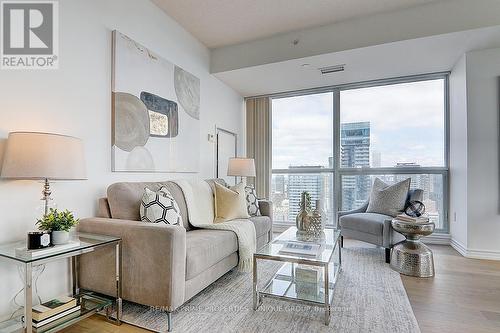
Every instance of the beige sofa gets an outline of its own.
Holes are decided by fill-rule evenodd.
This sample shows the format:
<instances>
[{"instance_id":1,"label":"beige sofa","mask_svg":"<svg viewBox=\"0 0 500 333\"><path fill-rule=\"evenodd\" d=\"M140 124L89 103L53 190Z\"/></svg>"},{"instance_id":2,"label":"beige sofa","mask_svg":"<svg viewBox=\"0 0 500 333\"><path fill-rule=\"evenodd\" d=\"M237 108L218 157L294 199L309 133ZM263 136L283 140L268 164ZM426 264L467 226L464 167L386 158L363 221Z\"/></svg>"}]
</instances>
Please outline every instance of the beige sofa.
<instances>
[{"instance_id":1,"label":"beige sofa","mask_svg":"<svg viewBox=\"0 0 500 333\"><path fill-rule=\"evenodd\" d=\"M196 229L189 224L187 209L183 193L178 185L172 182L130 182L111 184L107 190L107 197L99 200L98 217L80 220L78 231L117 236L122 238L123 250L123 268L122 291L123 299L140 304L163 308L167 310L169 322L171 324L171 312L180 306L226 273L238 265L238 247L236 235L231 231ZM104 249L92 253L83 255L80 261L80 288L113 296L116 290L116 282L108 277L114 276L115 264L114 251ZM162 186L166 186L173 195L180 207L184 227L140 222L139 209L144 187L157 191ZM257 240L257 249L272 240L272 204L268 201L259 201L261 216L249 218L255 225Z\"/></svg>"}]
</instances>

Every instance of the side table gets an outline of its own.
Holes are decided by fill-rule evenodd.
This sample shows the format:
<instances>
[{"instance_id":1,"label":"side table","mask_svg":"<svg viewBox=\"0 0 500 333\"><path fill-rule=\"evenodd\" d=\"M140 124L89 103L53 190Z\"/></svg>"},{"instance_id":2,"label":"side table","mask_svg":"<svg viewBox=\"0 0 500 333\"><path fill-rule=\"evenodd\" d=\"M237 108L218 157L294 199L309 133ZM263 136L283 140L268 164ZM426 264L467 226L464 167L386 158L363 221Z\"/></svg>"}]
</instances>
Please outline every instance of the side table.
<instances>
[{"instance_id":1,"label":"side table","mask_svg":"<svg viewBox=\"0 0 500 333\"><path fill-rule=\"evenodd\" d=\"M0 245L0 258L11 260L22 266L24 273L24 297L25 303L23 316L13 319L23 323L25 333L30 333L33 331L32 324L32 291L33 287L32 278L33 267L54 261L67 258L71 258L72 284L72 295L80 306L77 317L71 314L56 320L37 329L37 333L49 333L56 332L90 316L98 312L106 310L107 318L117 324L121 324L122 302L122 283L121 279L122 271L122 256L121 239L116 237L102 235L81 233L75 233L72 237L72 239L80 242L79 246L68 249L64 249L34 257L27 253L19 253L16 249L22 248L26 245L24 241L4 245ZM78 283L79 264L78 260L80 255L106 246L114 246L116 258L116 273L113 278L116 282L116 298L113 300L101 295L86 291L80 291ZM116 320L109 319L109 314L114 301L116 304Z\"/></svg>"},{"instance_id":2,"label":"side table","mask_svg":"<svg viewBox=\"0 0 500 333\"><path fill-rule=\"evenodd\" d=\"M434 230L435 226L433 222L419 223L409 222L393 219L391 223L394 230L404 235L406 240L397 244L392 248L392 252L390 266L401 274L418 277L430 277L434 276L434 267L433 254L430 248L421 242L419 238L432 234Z\"/></svg>"}]
</instances>

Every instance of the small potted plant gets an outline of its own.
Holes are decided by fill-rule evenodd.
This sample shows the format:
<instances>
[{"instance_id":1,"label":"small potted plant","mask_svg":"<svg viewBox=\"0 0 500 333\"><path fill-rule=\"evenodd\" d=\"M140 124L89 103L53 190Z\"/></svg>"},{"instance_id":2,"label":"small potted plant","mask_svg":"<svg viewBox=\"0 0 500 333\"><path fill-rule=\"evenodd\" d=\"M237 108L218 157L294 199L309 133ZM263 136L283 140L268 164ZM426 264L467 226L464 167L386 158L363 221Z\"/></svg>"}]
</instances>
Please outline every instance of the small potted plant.
<instances>
[{"instance_id":1,"label":"small potted plant","mask_svg":"<svg viewBox=\"0 0 500 333\"><path fill-rule=\"evenodd\" d=\"M48 231L52 233L51 240L52 238L52 244L56 245L60 245L68 243L69 239L69 232L72 227L78 224L79 220L74 218L73 213L67 210L61 211L56 210L58 209L51 208L48 214L44 215L41 219L37 220L36 224L40 230Z\"/></svg>"}]
</instances>

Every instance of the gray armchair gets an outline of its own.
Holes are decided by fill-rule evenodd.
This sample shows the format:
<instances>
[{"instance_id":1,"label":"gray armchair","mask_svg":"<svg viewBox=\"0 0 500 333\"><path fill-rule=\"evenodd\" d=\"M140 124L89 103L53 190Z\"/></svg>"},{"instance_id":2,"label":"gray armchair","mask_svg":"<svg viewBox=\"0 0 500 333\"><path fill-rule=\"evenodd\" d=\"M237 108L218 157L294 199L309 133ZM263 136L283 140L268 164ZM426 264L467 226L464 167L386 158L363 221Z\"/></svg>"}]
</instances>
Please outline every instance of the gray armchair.
<instances>
[{"instance_id":1,"label":"gray armchair","mask_svg":"<svg viewBox=\"0 0 500 333\"><path fill-rule=\"evenodd\" d=\"M391 247L400 241L404 240L404 236L394 231L391 225L392 216L374 213L367 213L368 200L364 205L357 209L338 213L338 219L341 230L341 246L343 246L343 237L353 238L385 248L385 258L386 264L390 262ZM422 202L423 196L423 190L417 189L408 191L407 202L417 200Z\"/></svg>"}]
</instances>

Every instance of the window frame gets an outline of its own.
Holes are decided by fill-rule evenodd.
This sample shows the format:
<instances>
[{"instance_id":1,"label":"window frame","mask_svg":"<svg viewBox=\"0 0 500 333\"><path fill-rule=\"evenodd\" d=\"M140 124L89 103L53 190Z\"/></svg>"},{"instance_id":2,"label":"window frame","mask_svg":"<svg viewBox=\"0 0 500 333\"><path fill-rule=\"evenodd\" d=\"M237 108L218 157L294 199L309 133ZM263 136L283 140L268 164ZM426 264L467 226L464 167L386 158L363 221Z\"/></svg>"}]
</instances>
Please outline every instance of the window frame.
<instances>
[{"instance_id":1,"label":"window frame","mask_svg":"<svg viewBox=\"0 0 500 333\"><path fill-rule=\"evenodd\" d=\"M438 72L425 74L406 76L330 86L288 92L268 95L266 96L272 99L300 96L322 93L332 92L333 104L333 168L313 169L309 170L304 168L299 170L287 169L272 169L272 159L270 163L271 173L271 179L273 174L314 173L331 173L333 178L333 216L337 217L342 201L342 195L341 180L342 176L351 175L374 175L391 174L395 175L406 174L438 174L442 176L443 182L443 228L435 230L436 233L449 234L449 156L450 136L449 132L450 122L449 89L449 76L450 72ZM415 82L442 79L444 79L444 167L406 167L402 168L392 167L383 167L375 168L371 167L353 168L349 168L341 167L341 151L340 147L341 137L340 112L340 92L346 90ZM287 223L283 221L275 221L278 230L290 225L290 221ZM330 227L337 227L338 219L327 226ZM272 101L270 115L272 124ZM270 150L272 155L272 142L270 142ZM271 193L267 194L270 198ZM271 192L272 185L269 189Z\"/></svg>"}]
</instances>

